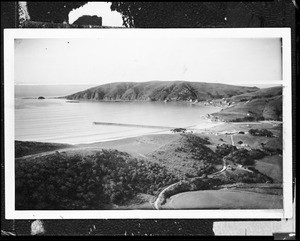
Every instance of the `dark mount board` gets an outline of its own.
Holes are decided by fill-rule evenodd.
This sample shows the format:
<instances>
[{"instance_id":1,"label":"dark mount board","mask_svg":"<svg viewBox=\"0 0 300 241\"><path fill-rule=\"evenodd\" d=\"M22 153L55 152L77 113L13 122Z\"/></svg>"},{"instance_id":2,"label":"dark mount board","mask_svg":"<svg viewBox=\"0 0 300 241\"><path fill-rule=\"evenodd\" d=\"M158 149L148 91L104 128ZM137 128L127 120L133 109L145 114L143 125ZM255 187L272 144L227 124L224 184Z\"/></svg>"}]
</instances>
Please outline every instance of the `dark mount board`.
<instances>
[{"instance_id":1,"label":"dark mount board","mask_svg":"<svg viewBox=\"0 0 300 241\"><path fill-rule=\"evenodd\" d=\"M213 228L213 224L214 220L176 220L176 225L174 220L159 220L136 219L132 220L43 220L46 231L45 235L68 235L72 236L85 235L105 235L110 236L115 235L120 236L129 235L127 236L138 235L144 236L155 235L176 235L181 236L200 235L209 236L214 235ZM1 106L3 111L1 111L1 119L2 123L1 128L1 179L1 230L7 231L18 236L26 235L30 235L30 227L33 220L9 220L5 219L4 186L4 127L3 123L4 115L4 102L1 97ZM299 23L292 26L288 24L283 25L279 19L274 18L274 26L279 27L291 27L292 33L292 63L293 114L293 130L295 130L296 124L295 118L296 84L296 70L296 66L300 64L296 62L296 54L300 55L296 43L296 33L299 34ZM1 52L3 53L3 28L18 28L17 6L17 2L1 2L1 29L2 33L1 44ZM1 95L3 98L3 85L4 79L3 72L3 55L2 56L1 67L2 71L1 80ZM218 221L249 221L247 220L227 219L225 220L215 220ZM293 166L295 166L295 152L296 148L293 148ZM241 18L237 15L234 22L239 23ZM295 132L293 132L293 147L295 147ZM176 237L166 237L167 240L171 239L176 241ZM252 239L254 238L245 236L243 239ZM295 18L295 16L286 16L286 18ZM295 178L295 168L293 168L293 175ZM240 237L230 237L230 239L235 239ZM254 25L250 27L263 27ZM298 14L299 10L294 10ZM256 221L265 221L261 219ZM206 239L204 236L200 239ZM238 26L241 27L249 27L247 26ZM231 27L225 25L224 27ZM200 237L193 237L199 239Z\"/></svg>"}]
</instances>

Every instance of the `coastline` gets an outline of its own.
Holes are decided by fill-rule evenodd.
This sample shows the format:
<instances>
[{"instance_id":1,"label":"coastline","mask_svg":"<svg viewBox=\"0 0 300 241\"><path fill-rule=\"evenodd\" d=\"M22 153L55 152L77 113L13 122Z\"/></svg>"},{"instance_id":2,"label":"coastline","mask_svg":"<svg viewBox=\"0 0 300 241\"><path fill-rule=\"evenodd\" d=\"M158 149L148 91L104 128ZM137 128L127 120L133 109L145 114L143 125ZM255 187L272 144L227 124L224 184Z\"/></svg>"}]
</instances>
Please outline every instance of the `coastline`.
<instances>
[{"instance_id":1,"label":"coastline","mask_svg":"<svg viewBox=\"0 0 300 241\"><path fill-rule=\"evenodd\" d=\"M51 143L59 143L76 145L80 145L109 142L140 137L147 135L168 134L173 134L171 129L178 128L183 128L190 132L197 133L202 132L214 127L218 126L224 122L219 121L217 122L205 117L199 112L192 121L177 123L178 125L166 124L174 127L166 128L159 128L159 126L163 126L163 123L157 125L156 129L154 124L152 130L147 128L148 124L137 126L139 127L130 126L132 121L127 122L125 121L120 121L120 123L110 123L110 133L106 134L107 133L98 132L98 128L92 127L93 129L89 128L89 132L77 133L68 132L60 133L57 135L53 134L46 137L40 136L37 138L34 136L17 136L15 140L22 141L27 141ZM158 104L167 105L172 105L177 104L189 107L193 105L187 101L171 101L164 104L161 100ZM204 113L211 113L219 111L220 107L212 106L202 106L210 109L205 109ZM39 107L43 105L44 101L43 100L33 99L34 102L37 102ZM119 124L122 125L124 124L129 126L119 131ZM203 107L197 104L192 109L198 109ZM97 120L97 118L91 118L90 120L91 124ZM51 102L56 100L49 97L46 97ZM90 101L79 101L79 104L87 102L88 104ZM115 101L103 101L109 104L109 102L113 103ZM20 109L24 104L20 101ZM64 102L68 100L61 99L60 101ZM77 101L71 104L76 105ZM132 101L134 103L141 101ZM116 128L112 126L116 124ZM107 128L101 126L99 128ZM92 102L96 103L96 101L92 101ZM78 108L82 108L79 105Z\"/></svg>"},{"instance_id":2,"label":"coastline","mask_svg":"<svg viewBox=\"0 0 300 241\"><path fill-rule=\"evenodd\" d=\"M143 134L128 136L119 137L117 138L105 139L95 142L83 143L75 144L78 145L86 145L90 144L101 143L117 141L140 137L156 135L175 135L169 130L159 130L161 131L156 131L151 133ZM203 124L201 124L193 126L186 127L188 134L191 130L194 133L201 133L204 131L209 131L210 129L215 127L226 123L227 122L223 122L219 121L221 122L211 122ZM202 125L202 127L199 126Z\"/></svg>"},{"instance_id":3,"label":"coastline","mask_svg":"<svg viewBox=\"0 0 300 241\"><path fill-rule=\"evenodd\" d=\"M96 144L103 143L109 143L114 144L112 143L116 141L116 142L129 140L129 141L133 139L146 137L148 136L169 135L176 135L176 133L172 133L171 130L157 130L159 131L154 131L149 133L145 133L134 135L129 135L117 137L107 138L95 141L84 142L80 142L71 144L72 145L77 146L83 146ZM207 131L211 131L211 129L226 123L227 122L213 122L209 120L208 121L207 123L203 123L196 125L185 127L187 129L187 133L202 133ZM50 143L69 144L71 143L69 143L65 141L62 142L53 138L53 140L49 141L45 141L41 140L37 141L29 140L22 140L16 139L16 141L22 141L27 142L25 141L39 142Z\"/></svg>"}]
</instances>

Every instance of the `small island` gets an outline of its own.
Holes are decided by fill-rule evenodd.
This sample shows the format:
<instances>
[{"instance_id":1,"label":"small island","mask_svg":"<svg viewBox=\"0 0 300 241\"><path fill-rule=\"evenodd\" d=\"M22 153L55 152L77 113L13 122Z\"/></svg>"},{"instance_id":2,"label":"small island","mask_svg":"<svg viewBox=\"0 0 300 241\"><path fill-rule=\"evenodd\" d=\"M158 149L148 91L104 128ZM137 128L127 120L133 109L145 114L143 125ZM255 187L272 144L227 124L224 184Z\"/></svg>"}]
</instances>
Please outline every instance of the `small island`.
<instances>
[{"instance_id":1,"label":"small island","mask_svg":"<svg viewBox=\"0 0 300 241\"><path fill-rule=\"evenodd\" d=\"M45 99L45 97L41 96L39 96L38 99Z\"/></svg>"}]
</instances>

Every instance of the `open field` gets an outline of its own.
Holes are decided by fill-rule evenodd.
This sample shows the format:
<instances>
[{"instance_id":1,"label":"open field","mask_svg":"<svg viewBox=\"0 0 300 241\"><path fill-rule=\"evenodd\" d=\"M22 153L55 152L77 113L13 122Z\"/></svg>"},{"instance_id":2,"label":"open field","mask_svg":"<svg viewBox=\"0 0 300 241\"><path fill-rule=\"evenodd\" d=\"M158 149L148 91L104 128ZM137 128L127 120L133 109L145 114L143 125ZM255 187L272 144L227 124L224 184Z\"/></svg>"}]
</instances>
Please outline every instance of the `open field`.
<instances>
[{"instance_id":1,"label":"open field","mask_svg":"<svg viewBox=\"0 0 300 241\"><path fill-rule=\"evenodd\" d=\"M111 141L88 144L78 145L81 147L91 147L109 149L116 149L121 151L125 151L129 153L144 155L146 155L167 144L171 142L173 142L179 139L180 138L180 134L154 134L152 135L148 135L117 140Z\"/></svg>"},{"instance_id":2,"label":"open field","mask_svg":"<svg viewBox=\"0 0 300 241\"><path fill-rule=\"evenodd\" d=\"M261 143L265 143L271 139L268 137L259 136L254 138L252 135L248 134L236 134L235 136L234 134L234 139L235 143L239 143L237 142L241 141L245 144L247 144L250 148L257 149L262 148Z\"/></svg>"},{"instance_id":3,"label":"open field","mask_svg":"<svg viewBox=\"0 0 300 241\"><path fill-rule=\"evenodd\" d=\"M282 182L282 178L283 164L282 156L278 155L274 155L272 156L268 156L256 161L255 168L262 173L270 177L275 181L278 182Z\"/></svg>"},{"instance_id":4,"label":"open field","mask_svg":"<svg viewBox=\"0 0 300 241\"><path fill-rule=\"evenodd\" d=\"M282 196L277 195L263 194L244 191L222 190L205 190L199 191L188 192L177 194L168 199L166 203L162 208L165 209L281 209L283 204L282 203Z\"/></svg>"}]
</instances>

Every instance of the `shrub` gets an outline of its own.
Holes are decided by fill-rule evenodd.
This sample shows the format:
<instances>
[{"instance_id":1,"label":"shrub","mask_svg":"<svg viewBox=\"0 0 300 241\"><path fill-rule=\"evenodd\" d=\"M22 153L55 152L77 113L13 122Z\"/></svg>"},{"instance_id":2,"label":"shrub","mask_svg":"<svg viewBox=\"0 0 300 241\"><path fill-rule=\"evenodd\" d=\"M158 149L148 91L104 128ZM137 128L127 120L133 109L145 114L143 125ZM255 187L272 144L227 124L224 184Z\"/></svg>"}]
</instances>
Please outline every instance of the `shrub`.
<instances>
[{"instance_id":1,"label":"shrub","mask_svg":"<svg viewBox=\"0 0 300 241\"><path fill-rule=\"evenodd\" d=\"M235 146L228 144L221 144L223 145L218 145L216 150L215 153L220 156L223 157L227 155L233 151L235 151L237 148Z\"/></svg>"},{"instance_id":2,"label":"shrub","mask_svg":"<svg viewBox=\"0 0 300 241\"><path fill-rule=\"evenodd\" d=\"M260 159L266 156L267 154L259 149L253 149L249 151L249 156L253 159Z\"/></svg>"},{"instance_id":3,"label":"shrub","mask_svg":"<svg viewBox=\"0 0 300 241\"><path fill-rule=\"evenodd\" d=\"M266 129L251 129L249 130L249 134L250 134L254 136L259 136L272 137L273 135L274 134L270 131Z\"/></svg>"},{"instance_id":4,"label":"shrub","mask_svg":"<svg viewBox=\"0 0 300 241\"><path fill-rule=\"evenodd\" d=\"M249 151L247 149L241 148L242 149L238 149L232 152L227 156L228 160L230 160L236 163L244 165L254 165L255 163L253 158L249 155Z\"/></svg>"}]
</instances>

